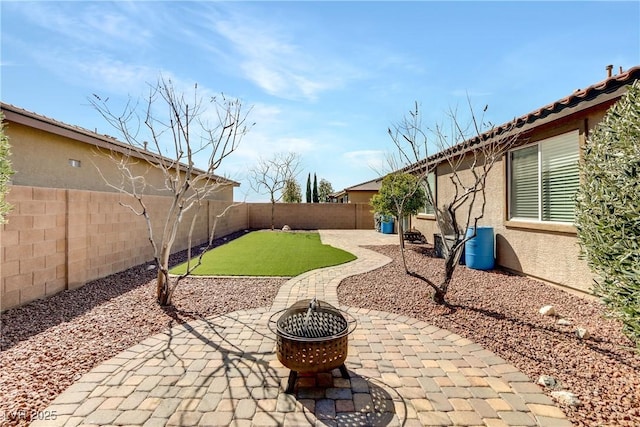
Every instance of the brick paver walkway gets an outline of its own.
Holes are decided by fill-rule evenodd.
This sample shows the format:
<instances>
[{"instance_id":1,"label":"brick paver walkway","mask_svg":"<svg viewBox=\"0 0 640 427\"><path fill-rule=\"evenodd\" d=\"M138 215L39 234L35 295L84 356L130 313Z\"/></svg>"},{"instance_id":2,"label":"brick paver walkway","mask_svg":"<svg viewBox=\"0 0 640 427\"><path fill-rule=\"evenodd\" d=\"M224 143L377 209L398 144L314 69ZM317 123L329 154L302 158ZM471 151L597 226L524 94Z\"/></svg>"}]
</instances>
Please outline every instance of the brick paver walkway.
<instances>
[{"instance_id":1,"label":"brick paver walkway","mask_svg":"<svg viewBox=\"0 0 640 427\"><path fill-rule=\"evenodd\" d=\"M358 320L358 329L350 336L347 366L352 379L342 379L338 371L300 377L293 395L284 394L289 371L276 358L274 335L267 325L272 314L300 299L314 296L337 305L336 288L342 278L378 267L389 261L386 257L358 246L362 244L395 243L398 237L366 231L322 231L323 242L352 251L359 259L349 264L309 272L292 279L284 285L271 308L242 311L178 326L143 341L92 370L58 397L46 410L57 415L57 420L37 421L34 426L64 425L225 426L421 426L570 426L561 410L522 373L499 357L467 339L412 318L369 310L341 307Z\"/></svg>"}]
</instances>

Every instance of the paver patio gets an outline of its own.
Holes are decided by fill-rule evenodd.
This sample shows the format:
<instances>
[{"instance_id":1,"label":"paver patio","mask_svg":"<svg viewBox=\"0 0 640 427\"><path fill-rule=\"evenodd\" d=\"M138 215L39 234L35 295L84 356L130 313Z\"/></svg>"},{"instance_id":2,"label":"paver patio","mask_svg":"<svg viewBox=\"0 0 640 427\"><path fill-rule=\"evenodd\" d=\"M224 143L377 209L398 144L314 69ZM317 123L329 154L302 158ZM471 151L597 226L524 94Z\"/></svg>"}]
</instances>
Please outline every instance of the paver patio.
<instances>
[{"instance_id":1,"label":"paver patio","mask_svg":"<svg viewBox=\"0 0 640 427\"><path fill-rule=\"evenodd\" d=\"M359 258L350 263L309 272L291 279L283 286L271 307L237 312L181 325L149 338L93 369L54 400L45 413L57 415L56 420L36 421L33 426L121 425L170 426L308 426L444 426L448 425L523 426L571 426L562 411L525 375L501 358L465 338L415 319L388 313L348 307L340 307L358 320L358 329L350 336L347 366L352 379L343 379L338 371L300 377L294 395L284 394L289 370L281 365L275 354L275 338L268 326L271 315L301 299L315 296L337 306L337 286L344 277L368 271L389 262L388 258L358 245L395 244L398 236L381 234L373 231L320 231L323 242L352 252Z\"/></svg>"}]
</instances>

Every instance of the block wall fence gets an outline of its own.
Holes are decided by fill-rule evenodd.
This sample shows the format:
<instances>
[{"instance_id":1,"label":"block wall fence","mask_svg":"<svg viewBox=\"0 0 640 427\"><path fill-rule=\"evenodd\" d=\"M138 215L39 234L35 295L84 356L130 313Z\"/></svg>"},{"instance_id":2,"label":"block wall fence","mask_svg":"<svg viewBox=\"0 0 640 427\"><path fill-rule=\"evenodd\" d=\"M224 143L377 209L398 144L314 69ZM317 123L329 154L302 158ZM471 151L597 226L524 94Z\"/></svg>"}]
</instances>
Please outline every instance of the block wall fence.
<instances>
[{"instance_id":1,"label":"block wall fence","mask_svg":"<svg viewBox=\"0 0 640 427\"><path fill-rule=\"evenodd\" d=\"M143 217L137 216L121 203L131 203L131 199L116 193L20 186L13 185L6 199L13 207L6 224L0 227L1 267L0 311L66 290L78 288L93 280L104 277L153 260L153 251L149 242L146 224ZM282 228L286 223L293 229L372 229L374 225L371 209L367 204L277 204L274 213L275 228ZM226 214L217 220L215 236L220 237L239 230L271 228L271 205L267 203L239 203L230 207ZM230 202L208 200L201 208L192 237L192 245L199 245L205 242L217 216L230 206ZM158 196L146 196L146 202L152 218L161 218L170 206L171 198ZM173 249L176 253L188 248L188 230L195 211L185 216ZM159 237L163 228L155 226L154 234Z\"/></svg>"}]
</instances>

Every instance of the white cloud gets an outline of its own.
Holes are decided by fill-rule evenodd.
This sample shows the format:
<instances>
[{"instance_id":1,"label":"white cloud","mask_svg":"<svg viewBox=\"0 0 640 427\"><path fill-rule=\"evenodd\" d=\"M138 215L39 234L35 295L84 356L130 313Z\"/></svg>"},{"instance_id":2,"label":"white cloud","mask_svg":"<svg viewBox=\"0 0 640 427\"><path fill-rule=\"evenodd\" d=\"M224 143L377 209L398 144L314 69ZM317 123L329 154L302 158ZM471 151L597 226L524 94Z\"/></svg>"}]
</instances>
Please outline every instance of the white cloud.
<instances>
[{"instance_id":1,"label":"white cloud","mask_svg":"<svg viewBox=\"0 0 640 427\"><path fill-rule=\"evenodd\" d=\"M82 45L93 45L110 46L114 43L125 43L129 45L137 45L146 44L151 36L150 32L137 21L136 10L131 11L131 6L126 3L109 3L95 2L91 3L77 2L64 3L58 2L30 2L17 5L22 13L34 24L47 30L71 39ZM145 10L144 19L146 24L150 22L149 10ZM73 13L68 12L73 7Z\"/></svg>"},{"instance_id":2,"label":"white cloud","mask_svg":"<svg viewBox=\"0 0 640 427\"><path fill-rule=\"evenodd\" d=\"M385 172L389 169L388 160L389 153L381 150L359 150L342 153L342 156L351 168L368 168L378 174Z\"/></svg>"},{"instance_id":3,"label":"white cloud","mask_svg":"<svg viewBox=\"0 0 640 427\"><path fill-rule=\"evenodd\" d=\"M146 83L154 83L161 71L142 65L129 63L113 58L109 55L89 52L81 54L64 50L53 49L51 50L32 51L33 58L43 67L48 69L62 78L75 85L79 84L88 88L95 92L112 93L137 97L146 91Z\"/></svg>"},{"instance_id":4,"label":"white cloud","mask_svg":"<svg viewBox=\"0 0 640 427\"><path fill-rule=\"evenodd\" d=\"M290 29L266 21L264 17L259 18L253 17L245 10L240 14L229 13L224 16L217 10L212 12L208 22L213 25L216 32L228 45L228 49L222 49L213 41L209 41L210 50L219 55L226 61L237 61L238 67L245 77L269 94L286 99L298 100L299 99L314 100L323 92L343 87L348 81L358 77L360 73L344 61L325 52L310 51L308 47L294 41L296 37Z\"/></svg>"}]
</instances>

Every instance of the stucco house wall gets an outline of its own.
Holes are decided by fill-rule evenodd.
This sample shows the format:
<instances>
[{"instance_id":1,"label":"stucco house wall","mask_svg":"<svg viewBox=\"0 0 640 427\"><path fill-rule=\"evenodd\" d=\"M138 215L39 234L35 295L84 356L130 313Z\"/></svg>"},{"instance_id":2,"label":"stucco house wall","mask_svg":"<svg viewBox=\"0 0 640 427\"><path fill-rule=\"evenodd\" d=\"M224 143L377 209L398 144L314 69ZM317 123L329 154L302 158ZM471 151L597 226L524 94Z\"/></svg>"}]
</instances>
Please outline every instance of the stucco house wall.
<instances>
[{"instance_id":1,"label":"stucco house wall","mask_svg":"<svg viewBox=\"0 0 640 427\"><path fill-rule=\"evenodd\" d=\"M371 199L374 195L378 193L378 191L348 191L349 203L358 203L369 204Z\"/></svg>"},{"instance_id":2,"label":"stucco house wall","mask_svg":"<svg viewBox=\"0 0 640 427\"><path fill-rule=\"evenodd\" d=\"M331 200L338 203L358 203L369 204L372 197L379 192L381 184L382 178L375 178L375 179L364 182L341 190L330 195Z\"/></svg>"},{"instance_id":3,"label":"stucco house wall","mask_svg":"<svg viewBox=\"0 0 640 427\"><path fill-rule=\"evenodd\" d=\"M486 188L487 202L484 215L478 225L494 227L496 264L509 270L582 292L590 293L594 277L584 260L580 258L576 227L571 223L549 223L534 221L508 220L508 169L506 155L494 166L488 176ZM635 67L619 78L624 83L615 88L615 78L585 90L584 99L566 98L566 109L560 101L528 115L530 120L521 127L520 144L530 144L577 129L581 148L585 144L589 133L602 119L611 105L625 92L626 85L640 78L640 67ZM451 171L448 163L442 159L432 159L436 164L436 204L440 207L452 198L453 187L449 178ZM433 243L433 235L439 231L434 215L420 214L411 218L411 226L421 231L429 242ZM461 176L469 178L469 170L462 167ZM548 114L539 114L545 109L554 111Z\"/></svg>"},{"instance_id":4,"label":"stucco house wall","mask_svg":"<svg viewBox=\"0 0 640 427\"><path fill-rule=\"evenodd\" d=\"M2 110L5 115L5 132L11 144L11 161L15 172L11 182L15 185L113 192L117 191L106 184L119 185L122 180L122 176L115 163L123 159L128 150L126 146L115 139L56 121L3 103ZM128 165L133 174L144 176L148 184L144 190L144 194L157 195L170 195L164 186L162 172L134 152ZM232 201L234 188L238 183L229 180L219 179L219 191L214 192L208 199Z\"/></svg>"}]
</instances>

